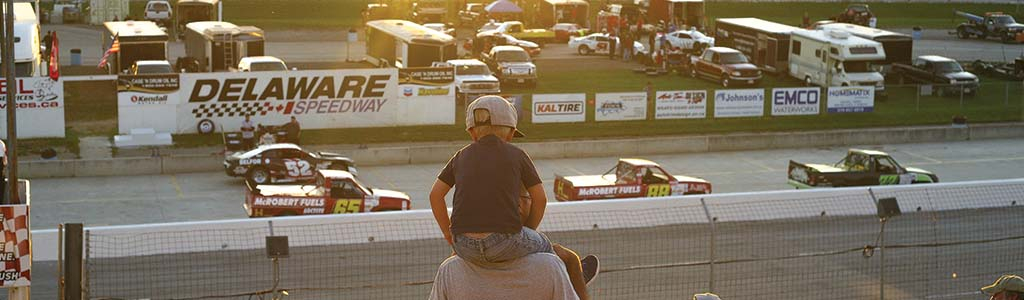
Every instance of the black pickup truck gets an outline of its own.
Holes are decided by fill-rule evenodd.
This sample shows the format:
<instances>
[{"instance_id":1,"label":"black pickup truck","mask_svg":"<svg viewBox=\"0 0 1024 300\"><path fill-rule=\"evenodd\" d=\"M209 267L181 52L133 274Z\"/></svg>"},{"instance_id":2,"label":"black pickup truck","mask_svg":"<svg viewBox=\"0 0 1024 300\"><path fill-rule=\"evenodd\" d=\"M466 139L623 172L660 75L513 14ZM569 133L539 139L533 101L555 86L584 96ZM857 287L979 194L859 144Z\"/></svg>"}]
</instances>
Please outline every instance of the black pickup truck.
<instances>
[{"instance_id":1,"label":"black pickup truck","mask_svg":"<svg viewBox=\"0 0 1024 300\"><path fill-rule=\"evenodd\" d=\"M788 183L798 189L825 187L838 187L906 184L929 183L934 183L939 181L937 176L931 172L920 169L900 166L888 153L871 150L850 149L846 157L834 165L801 163L791 160L788 169Z\"/></svg>"},{"instance_id":2,"label":"black pickup truck","mask_svg":"<svg viewBox=\"0 0 1024 300\"><path fill-rule=\"evenodd\" d=\"M918 56L911 65L894 63L889 76L894 76L899 84L925 84L934 85L935 93L941 97L951 94L958 94L962 93L969 96L975 95L979 88L979 81L977 76L964 70L957 61L944 57L932 55Z\"/></svg>"}]
</instances>

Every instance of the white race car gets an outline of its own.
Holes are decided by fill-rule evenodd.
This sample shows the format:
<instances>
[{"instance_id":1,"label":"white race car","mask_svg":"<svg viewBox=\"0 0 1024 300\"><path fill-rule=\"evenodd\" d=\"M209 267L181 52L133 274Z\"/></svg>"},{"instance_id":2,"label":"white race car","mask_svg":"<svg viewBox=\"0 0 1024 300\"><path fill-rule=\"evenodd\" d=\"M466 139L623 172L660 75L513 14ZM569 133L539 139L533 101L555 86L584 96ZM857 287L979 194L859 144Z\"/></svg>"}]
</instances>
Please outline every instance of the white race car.
<instances>
[{"instance_id":1,"label":"white race car","mask_svg":"<svg viewBox=\"0 0 1024 300\"><path fill-rule=\"evenodd\" d=\"M692 29L686 30L679 30L674 32L668 33L666 39L671 46L686 50L691 50L696 48L701 49L705 49L714 46L715 39L707 36L699 31ZM699 44L702 46L695 46Z\"/></svg>"},{"instance_id":2,"label":"white race car","mask_svg":"<svg viewBox=\"0 0 1024 300\"><path fill-rule=\"evenodd\" d=\"M600 54L609 54L610 39L615 39L617 45L619 41L617 37L609 37L609 35L604 33L596 33L585 36L571 39L568 44L571 49L575 49L579 55ZM634 41L633 46L633 54L645 53L646 49L642 43Z\"/></svg>"}]
</instances>

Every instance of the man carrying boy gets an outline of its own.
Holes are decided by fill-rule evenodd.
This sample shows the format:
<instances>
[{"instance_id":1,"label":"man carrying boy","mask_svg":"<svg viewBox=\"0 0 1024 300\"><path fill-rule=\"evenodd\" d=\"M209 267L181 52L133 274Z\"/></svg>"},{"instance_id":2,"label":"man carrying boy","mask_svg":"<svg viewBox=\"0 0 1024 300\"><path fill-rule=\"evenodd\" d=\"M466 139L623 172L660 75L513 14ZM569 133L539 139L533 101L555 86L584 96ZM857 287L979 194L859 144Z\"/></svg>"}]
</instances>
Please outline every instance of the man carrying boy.
<instances>
[{"instance_id":1,"label":"man carrying boy","mask_svg":"<svg viewBox=\"0 0 1024 300\"><path fill-rule=\"evenodd\" d=\"M513 136L521 137L522 133L516 130L517 118L515 111L505 99L497 96L484 96L473 101L467 108L466 127L474 142L457 152L441 172L430 193L431 208L445 238L460 258L482 267L495 266L536 253L550 253L558 255L564 262L574 289L581 299L589 299L579 257L570 250L558 245L552 245L546 236L536 230L542 220L547 201L539 176L530 157L521 149L509 143ZM527 217L522 218L520 211L521 190L524 186L531 200ZM444 198L452 187L456 187L453 199L453 211L449 220Z\"/></svg>"}]
</instances>

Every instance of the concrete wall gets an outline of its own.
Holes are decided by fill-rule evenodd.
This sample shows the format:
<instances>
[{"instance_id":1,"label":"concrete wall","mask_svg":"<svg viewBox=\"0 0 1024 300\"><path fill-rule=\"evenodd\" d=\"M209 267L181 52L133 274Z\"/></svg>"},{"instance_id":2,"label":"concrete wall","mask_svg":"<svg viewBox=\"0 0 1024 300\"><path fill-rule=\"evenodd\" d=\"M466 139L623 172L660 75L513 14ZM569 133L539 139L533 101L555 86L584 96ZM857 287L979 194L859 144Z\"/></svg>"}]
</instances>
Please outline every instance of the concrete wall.
<instances>
[{"instance_id":1,"label":"concrete wall","mask_svg":"<svg viewBox=\"0 0 1024 300\"><path fill-rule=\"evenodd\" d=\"M744 133L704 136L670 136L629 139L611 139L526 143L518 144L535 159L548 159L574 157L629 156L681 153L838 146L959 141L977 139L1024 138L1024 123L976 124L968 128L953 128L946 126L853 129L822 131L764 133ZM216 155L173 155L169 156L86 160L29 161L19 162L21 175L26 178L39 178L89 176L168 174L218 171L222 170L223 157ZM355 149L341 152L364 166L416 164L444 162L463 146L455 144Z\"/></svg>"}]
</instances>

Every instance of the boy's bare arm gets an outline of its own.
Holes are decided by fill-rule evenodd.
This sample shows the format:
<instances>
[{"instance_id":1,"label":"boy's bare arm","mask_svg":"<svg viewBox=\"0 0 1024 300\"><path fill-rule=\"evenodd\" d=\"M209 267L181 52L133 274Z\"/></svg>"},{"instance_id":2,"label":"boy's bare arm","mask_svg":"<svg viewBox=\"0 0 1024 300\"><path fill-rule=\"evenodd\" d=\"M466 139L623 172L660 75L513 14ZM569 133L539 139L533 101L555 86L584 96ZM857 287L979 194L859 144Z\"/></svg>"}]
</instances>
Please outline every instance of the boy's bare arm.
<instances>
[{"instance_id":1,"label":"boy's bare arm","mask_svg":"<svg viewBox=\"0 0 1024 300\"><path fill-rule=\"evenodd\" d=\"M542 220L546 207L547 201L542 182L528 188L527 190L531 198L530 212L529 216L524 224L524 226L537 230Z\"/></svg>"},{"instance_id":2,"label":"boy's bare arm","mask_svg":"<svg viewBox=\"0 0 1024 300\"><path fill-rule=\"evenodd\" d=\"M450 230L450 220L445 202L445 197L452 187L440 180L436 180L429 195L430 206L434 216L445 238L451 246L453 242Z\"/></svg>"}]
</instances>

